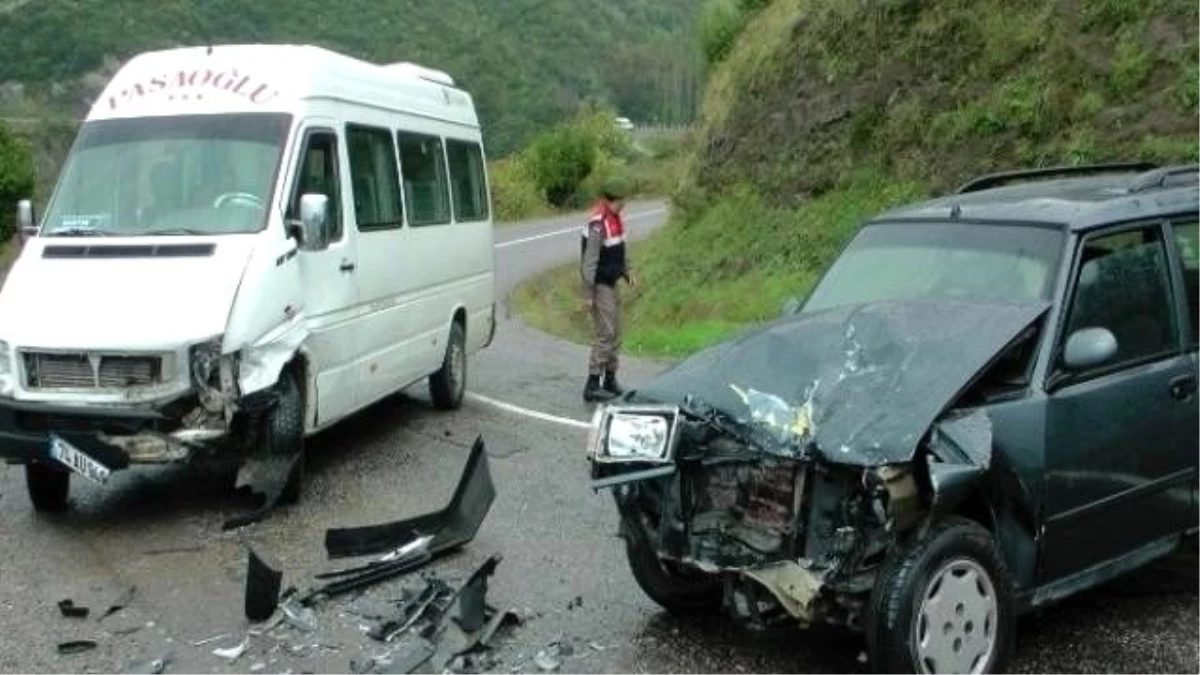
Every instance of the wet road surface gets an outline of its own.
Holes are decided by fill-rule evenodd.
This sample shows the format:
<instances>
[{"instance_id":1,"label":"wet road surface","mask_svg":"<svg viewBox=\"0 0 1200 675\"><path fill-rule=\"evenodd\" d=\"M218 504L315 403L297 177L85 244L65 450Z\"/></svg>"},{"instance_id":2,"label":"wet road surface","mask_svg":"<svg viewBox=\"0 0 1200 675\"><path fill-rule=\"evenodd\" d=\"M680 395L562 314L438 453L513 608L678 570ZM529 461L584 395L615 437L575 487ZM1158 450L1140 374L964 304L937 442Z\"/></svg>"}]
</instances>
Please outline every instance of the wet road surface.
<instances>
[{"instance_id":1,"label":"wet road surface","mask_svg":"<svg viewBox=\"0 0 1200 675\"><path fill-rule=\"evenodd\" d=\"M452 582L497 552L504 557L488 586L491 605L518 610L525 624L500 635L489 672L539 672L536 656L556 642L561 671L575 672L861 672L861 641L834 631L747 633L719 617L673 618L640 594L627 569L609 495L589 491L583 449L586 433L575 424L591 417L580 398L587 351L528 329L505 315L494 345L470 362L470 390L478 395L453 414L434 411L422 385L382 403L319 436L310 443L309 475L301 501L246 529L248 538L284 572L283 586L311 587L315 573L346 565L324 557L325 528L378 523L441 508L449 498L474 438L483 436L499 496L474 542L428 567ZM104 490L73 480L71 510L58 516L35 515L28 502L20 468L0 466L0 672L96 672L136 670L152 659L170 658L167 672L347 672L374 657L399 658L407 645L390 648L365 636L363 616L384 611L405 585L418 588L417 575L378 585L366 593L332 601L319 609L315 633L281 628L258 635L242 614L246 554L234 534L220 531L224 519L244 512L253 502L231 490L232 476L162 468L120 472ZM1197 557L1182 554L1021 621L1013 672L1198 672ZM497 229L497 272L502 294L530 274L577 255L576 219L561 218ZM642 236L666 219L661 203L631 204L631 235ZM55 603L67 597L92 609L88 619L63 619ZM92 639L97 649L68 657L55 654L57 642ZM630 360L624 378L632 383L655 372L662 364ZM564 422L535 419L490 404L490 399L564 418ZM247 650L233 663L211 653L246 641ZM107 606L135 587L127 607L100 620ZM198 647L194 642L226 636Z\"/></svg>"}]
</instances>

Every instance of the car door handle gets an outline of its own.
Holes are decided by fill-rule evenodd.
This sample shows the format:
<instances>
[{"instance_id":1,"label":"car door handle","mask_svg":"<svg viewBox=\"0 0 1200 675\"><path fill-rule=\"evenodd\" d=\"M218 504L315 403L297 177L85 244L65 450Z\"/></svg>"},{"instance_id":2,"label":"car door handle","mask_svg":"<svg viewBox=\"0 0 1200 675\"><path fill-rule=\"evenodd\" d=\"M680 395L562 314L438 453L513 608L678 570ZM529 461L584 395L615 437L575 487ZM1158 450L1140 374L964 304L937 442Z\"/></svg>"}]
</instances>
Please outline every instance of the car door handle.
<instances>
[{"instance_id":1,"label":"car door handle","mask_svg":"<svg viewBox=\"0 0 1200 675\"><path fill-rule=\"evenodd\" d=\"M1169 391L1172 398L1182 401L1188 400L1197 390L1197 377L1191 374L1178 376L1172 379L1169 384Z\"/></svg>"},{"instance_id":2,"label":"car door handle","mask_svg":"<svg viewBox=\"0 0 1200 675\"><path fill-rule=\"evenodd\" d=\"M356 267L355 263L348 260L343 260L340 266L340 271L345 272L350 272L354 271Z\"/></svg>"}]
</instances>

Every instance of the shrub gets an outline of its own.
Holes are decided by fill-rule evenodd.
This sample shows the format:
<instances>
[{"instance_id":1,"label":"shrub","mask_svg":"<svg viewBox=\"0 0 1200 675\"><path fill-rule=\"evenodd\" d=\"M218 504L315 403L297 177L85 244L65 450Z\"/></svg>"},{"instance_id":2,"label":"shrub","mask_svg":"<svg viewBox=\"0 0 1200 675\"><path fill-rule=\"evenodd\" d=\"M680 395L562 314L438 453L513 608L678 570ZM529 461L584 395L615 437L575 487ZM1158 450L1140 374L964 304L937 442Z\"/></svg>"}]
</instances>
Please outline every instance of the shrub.
<instances>
[{"instance_id":1,"label":"shrub","mask_svg":"<svg viewBox=\"0 0 1200 675\"><path fill-rule=\"evenodd\" d=\"M526 158L522 155L518 154L492 163L489 172L495 220L502 222L516 221L544 214L550 210L539 190L538 185L530 170Z\"/></svg>"},{"instance_id":2,"label":"shrub","mask_svg":"<svg viewBox=\"0 0 1200 675\"><path fill-rule=\"evenodd\" d=\"M15 231L16 204L20 199L31 198L35 183L32 152L27 142L10 129L6 124L0 121L0 241L7 241Z\"/></svg>"},{"instance_id":3,"label":"shrub","mask_svg":"<svg viewBox=\"0 0 1200 675\"><path fill-rule=\"evenodd\" d=\"M706 63L710 66L723 60L730 51L746 23L747 16L733 0L708 0L702 10L699 26L699 36L702 50Z\"/></svg>"},{"instance_id":4,"label":"shrub","mask_svg":"<svg viewBox=\"0 0 1200 675\"><path fill-rule=\"evenodd\" d=\"M566 124L539 136L528 150L530 168L539 190L550 204L556 207L570 206L582 183L591 172L597 158L597 149L594 137L578 127Z\"/></svg>"}]
</instances>

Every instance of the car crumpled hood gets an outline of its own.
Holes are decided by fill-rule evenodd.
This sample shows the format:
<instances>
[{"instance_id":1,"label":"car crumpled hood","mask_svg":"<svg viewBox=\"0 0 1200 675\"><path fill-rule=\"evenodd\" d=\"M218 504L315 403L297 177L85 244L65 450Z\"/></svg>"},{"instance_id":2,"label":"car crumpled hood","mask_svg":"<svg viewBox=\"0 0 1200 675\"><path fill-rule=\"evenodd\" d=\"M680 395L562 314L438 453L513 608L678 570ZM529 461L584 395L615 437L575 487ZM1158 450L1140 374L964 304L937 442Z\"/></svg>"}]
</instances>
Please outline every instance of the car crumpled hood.
<instances>
[{"instance_id":1,"label":"car crumpled hood","mask_svg":"<svg viewBox=\"0 0 1200 675\"><path fill-rule=\"evenodd\" d=\"M631 402L683 403L687 396L735 419L771 430L770 438L779 440L779 447L802 447L831 462L865 466L910 461L924 433L985 366L1047 310L1049 303L1003 304L934 300L905 300L831 309L817 313L787 317L688 358L630 394Z\"/></svg>"},{"instance_id":2,"label":"car crumpled hood","mask_svg":"<svg viewBox=\"0 0 1200 675\"><path fill-rule=\"evenodd\" d=\"M107 240L52 242L47 238L30 239L0 292L0 337L18 346L39 348L153 351L172 348L222 334L245 269L255 245L254 236L225 236L215 243L211 255L183 256L43 257L45 246L123 245ZM129 246L146 246L144 239ZM173 244L182 242L166 241L153 244Z\"/></svg>"}]
</instances>

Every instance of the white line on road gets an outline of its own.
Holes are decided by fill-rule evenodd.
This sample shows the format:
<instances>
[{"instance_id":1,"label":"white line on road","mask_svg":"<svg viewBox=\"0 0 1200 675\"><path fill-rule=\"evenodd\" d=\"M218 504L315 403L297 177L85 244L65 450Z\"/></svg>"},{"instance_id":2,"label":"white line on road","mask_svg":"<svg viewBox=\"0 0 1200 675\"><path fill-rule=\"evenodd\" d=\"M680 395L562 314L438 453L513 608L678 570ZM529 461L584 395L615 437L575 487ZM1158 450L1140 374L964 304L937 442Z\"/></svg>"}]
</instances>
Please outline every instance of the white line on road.
<instances>
[{"instance_id":1,"label":"white line on road","mask_svg":"<svg viewBox=\"0 0 1200 675\"><path fill-rule=\"evenodd\" d=\"M581 226L574 226L532 236L503 242L495 244L495 249L500 249L520 244L526 243L573 232L580 232ZM628 222L639 220L661 214L667 211L666 207L631 215L624 219Z\"/></svg>"},{"instance_id":2,"label":"white line on road","mask_svg":"<svg viewBox=\"0 0 1200 675\"><path fill-rule=\"evenodd\" d=\"M467 397L488 405L510 412L549 422L586 430L592 427L589 423L536 411L511 404L472 392L467 392Z\"/></svg>"}]
</instances>

